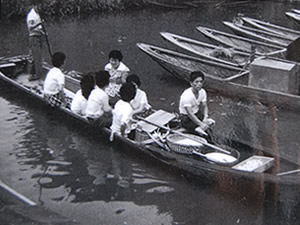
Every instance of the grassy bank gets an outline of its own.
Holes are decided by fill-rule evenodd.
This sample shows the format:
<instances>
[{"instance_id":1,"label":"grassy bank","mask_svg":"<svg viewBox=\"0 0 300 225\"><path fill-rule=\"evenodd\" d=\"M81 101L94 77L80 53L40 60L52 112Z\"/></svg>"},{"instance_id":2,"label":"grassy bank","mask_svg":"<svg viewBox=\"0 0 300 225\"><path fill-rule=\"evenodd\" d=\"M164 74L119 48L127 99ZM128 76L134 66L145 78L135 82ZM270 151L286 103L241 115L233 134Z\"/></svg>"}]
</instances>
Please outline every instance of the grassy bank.
<instances>
[{"instance_id":1,"label":"grassy bank","mask_svg":"<svg viewBox=\"0 0 300 225\"><path fill-rule=\"evenodd\" d=\"M41 14L44 18L63 17L69 15L87 15L93 13L107 11L118 11L136 7L143 5L144 0L62 0L41 0ZM17 19L24 18L28 11L30 7L30 0L1 0L1 19Z\"/></svg>"},{"instance_id":2,"label":"grassy bank","mask_svg":"<svg viewBox=\"0 0 300 225\"><path fill-rule=\"evenodd\" d=\"M258 0L40 0L41 4L41 16L46 19L60 18L67 16L89 15L95 13L111 11L119 11L137 8L150 7L157 7L171 9L202 8L208 4L212 4L216 7L227 5L234 5L247 3L251 1L260 1ZM1 19L13 19L18 20L24 18L29 10L30 0L0 0L1 4ZM285 1L283 0L272 0L275 1Z\"/></svg>"}]
</instances>

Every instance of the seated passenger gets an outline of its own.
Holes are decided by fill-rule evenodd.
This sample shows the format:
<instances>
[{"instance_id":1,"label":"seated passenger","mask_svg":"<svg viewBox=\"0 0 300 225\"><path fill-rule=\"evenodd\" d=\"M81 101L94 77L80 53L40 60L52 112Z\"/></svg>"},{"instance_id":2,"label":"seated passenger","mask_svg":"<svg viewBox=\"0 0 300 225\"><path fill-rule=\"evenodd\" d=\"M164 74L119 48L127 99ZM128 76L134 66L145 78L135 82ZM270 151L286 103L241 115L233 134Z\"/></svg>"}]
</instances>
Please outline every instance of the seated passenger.
<instances>
[{"instance_id":1,"label":"seated passenger","mask_svg":"<svg viewBox=\"0 0 300 225\"><path fill-rule=\"evenodd\" d=\"M83 76L80 82L81 89L76 92L76 94L75 94L71 104L71 110L75 113L79 115L84 117L86 112L87 101L89 96L91 92L94 88L94 78L93 73L89 73L89 74Z\"/></svg>"},{"instance_id":2,"label":"seated passenger","mask_svg":"<svg viewBox=\"0 0 300 225\"><path fill-rule=\"evenodd\" d=\"M117 50L112 50L109 54L109 63L105 65L105 66L104 70L108 71L110 75L110 81L109 85L105 90L108 95L112 98L116 97L117 96L119 91L122 84L126 82L126 78L130 70L129 69L126 65L122 62L123 58L121 51Z\"/></svg>"},{"instance_id":3,"label":"seated passenger","mask_svg":"<svg viewBox=\"0 0 300 225\"><path fill-rule=\"evenodd\" d=\"M64 53L60 52L57 52L52 55L52 63L54 67L48 71L43 85L44 97L49 103L50 105L54 107L65 106L66 104L65 94L63 90L64 89L65 81L65 77L63 73L60 68L64 65L66 57Z\"/></svg>"},{"instance_id":4,"label":"seated passenger","mask_svg":"<svg viewBox=\"0 0 300 225\"><path fill-rule=\"evenodd\" d=\"M209 125L213 124L214 122L213 120L208 118L207 95L206 91L202 88L204 80L204 74L200 71L195 71L190 74L190 83L191 87L185 90L181 95L179 105L179 110L181 117L181 126L192 132L195 132L201 135L206 135L208 134L204 131L208 129Z\"/></svg>"},{"instance_id":5,"label":"seated passenger","mask_svg":"<svg viewBox=\"0 0 300 225\"><path fill-rule=\"evenodd\" d=\"M109 98L107 94L105 93L104 89L108 86L109 82L109 73L106 71L100 71L95 73L95 86L93 90L91 92L88 98L86 110L86 116L89 121L94 125L98 127L101 127L106 126L106 127L110 126L111 122L112 116L111 112L112 110L109 104Z\"/></svg>"},{"instance_id":6,"label":"seated passenger","mask_svg":"<svg viewBox=\"0 0 300 225\"><path fill-rule=\"evenodd\" d=\"M125 136L130 133L131 129L130 128L130 124L132 117L133 110L129 102L133 99L136 93L136 89L132 83L124 83L120 89L119 94L121 99L115 104L113 111L113 121L111 127L111 134L110 139L112 142L115 133L119 134L120 135Z\"/></svg>"},{"instance_id":7,"label":"seated passenger","mask_svg":"<svg viewBox=\"0 0 300 225\"><path fill-rule=\"evenodd\" d=\"M141 82L139 78L136 74L131 74L133 75L129 75L126 80L127 83L132 83L136 88L136 94L134 98L134 99L131 100L130 103L133 109L133 115L143 112L150 109L151 107L148 103L148 101L146 93L140 89L139 88L141 84Z\"/></svg>"}]
</instances>

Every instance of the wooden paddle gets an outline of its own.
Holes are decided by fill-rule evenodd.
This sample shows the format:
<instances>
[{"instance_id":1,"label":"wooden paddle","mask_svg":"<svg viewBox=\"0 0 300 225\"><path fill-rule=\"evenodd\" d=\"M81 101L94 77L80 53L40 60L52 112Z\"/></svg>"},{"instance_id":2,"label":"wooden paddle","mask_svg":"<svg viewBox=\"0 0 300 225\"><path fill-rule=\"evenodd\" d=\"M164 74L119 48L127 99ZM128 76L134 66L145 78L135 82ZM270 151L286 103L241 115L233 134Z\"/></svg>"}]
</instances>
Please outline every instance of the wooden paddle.
<instances>
[{"instance_id":1,"label":"wooden paddle","mask_svg":"<svg viewBox=\"0 0 300 225\"><path fill-rule=\"evenodd\" d=\"M137 116L138 119L150 124L157 127L167 130L171 132L192 140L207 146L211 148L224 153L227 154L231 155L231 153L230 152L212 144L211 144L204 142L201 141L196 138L193 138L193 137L180 132L175 130L173 130L165 126L157 124L153 122L139 116Z\"/></svg>"}]
</instances>

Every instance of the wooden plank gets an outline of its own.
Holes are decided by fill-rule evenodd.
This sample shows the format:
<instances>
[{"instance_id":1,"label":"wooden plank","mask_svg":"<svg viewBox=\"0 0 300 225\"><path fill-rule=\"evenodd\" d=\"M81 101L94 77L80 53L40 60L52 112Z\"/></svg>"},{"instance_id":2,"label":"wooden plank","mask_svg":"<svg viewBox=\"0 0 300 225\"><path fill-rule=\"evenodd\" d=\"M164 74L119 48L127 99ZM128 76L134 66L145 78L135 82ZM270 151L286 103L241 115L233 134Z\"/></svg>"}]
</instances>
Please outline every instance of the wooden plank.
<instances>
[{"instance_id":1,"label":"wooden plank","mask_svg":"<svg viewBox=\"0 0 300 225\"><path fill-rule=\"evenodd\" d=\"M144 119L146 119L148 121L158 124L162 126L166 124L176 117L175 116L175 115L171 113L167 112L163 110L159 110ZM152 125L143 121L139 121L138 123L138 127L139 125L143 131L151 133L152 132L156 129L157 129L157 126Z\"/></svg>"}]
</instances>

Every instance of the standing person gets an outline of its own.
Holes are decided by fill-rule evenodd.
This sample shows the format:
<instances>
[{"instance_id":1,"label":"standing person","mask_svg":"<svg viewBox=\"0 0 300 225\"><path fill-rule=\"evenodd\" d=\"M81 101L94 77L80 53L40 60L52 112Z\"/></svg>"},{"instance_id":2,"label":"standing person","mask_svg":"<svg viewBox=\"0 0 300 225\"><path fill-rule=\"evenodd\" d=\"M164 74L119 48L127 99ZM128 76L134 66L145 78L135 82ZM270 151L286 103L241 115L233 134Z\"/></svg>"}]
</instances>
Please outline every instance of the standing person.
<instances>
[{"instance_id":1,"label":"standing person","mask_svg":"<svg viewBox=\"0 0 300 225\"><path fill-rule=\"evenodd\" d=\"M134 98L134 99L131 100L130 103L133 109L133 115L138 114L150 109L151 107L148 102L147 94L142 90L139 88L141 84L140 78L135 74L132 74L128 76L126 80L127 83L132 83L136 88L136 94Z\"/></svg>"},{"instance_id":2,"label":"standing person","mask_svg":"<svg viewBox=\"0 0 300 225\"><path fill-rule=\"evenodd\" d=\"M204 74L200 71L195 71L190 74L190 83L191 87L187 89L181 94L180 99L179 106L179 110L181 117L181 123L183 127L192 132L195 132L201 135L206 135L208 134L204 131L208 129L209 125L213 124L214 122L213 120L208 118L207 94L204 88L203 90Z\"/></svg>"},{"instance_id":3,"label":"standing person","mask_svg":"<svg viewBox=\"0 0 300 225\"><path fill-rule=\"evenodd\" d=\"M123 58L121 51L117 50L112 50L109 54L109 63L105 65L104 70L108 71L110 75L110 81L109 85L106 89L105 91L112 99L116 97L117 97L119 91L122 84L126 83L126 77L128 76L130 69L122 62ZM113 103L117 101L114 99Z\"/></svg>"},{"instance_id":4,"label":"standing person","mask_svg":"<svg viewBox=\"0 0 300 225\"><path fill-rule=\"evenodd\" d=\"M116 133L120 135L125 136L130 133L131 129L130 128L130 124L132 117L133 110L131 104L130 106L130 101L134 98L136 94L136 90L135 86L131 83L126 83L121 86L119 93L121 98L115 105L113 111L113 121L111 127L111 132L110 141L113 141L114 134Z\"/></svg>"},{"instance_id":5,"label":"standing person","mask_svg":"<svg viewBox=\"0 0 300 225\"><path fill-rule=\"evenodd\" d=\"M39 1L37 0L31 0L31 8L27 15L26 20L28 30L29 34L29 41L30 55L32 56L33 60L33 66L31 66L30 71L29 71L31 75L29 78L30 81L37 80L41 78L43 78L42 63L42 37L46 34L43 32L42 21L39 14Z\"/></svg>"},{"instance_id":6,"label":"standing person","mask_svg":"<svg viewBox=\"0 0 300 225\"><path fill-rule=\"evenodd\" d=\"M111 113L112 110L109 104L109 99L108 95L104 91L106 87L107 87L109 83L109 79L110 75L107 71L100 71L95 73L95 86L88 98L86 110L86 116L89 121L94 125L98 127L102 127L105 126L107 127L111 125L112 114Z\"/></svg>"},{"instance_id":7,"label":"standing person","mask_svg":"<svg viewBox=\"0 0 300 225\"><path fill-rule=\"evenodd\" d=\"M65 63L65 61L66 57L64 53L60 52L57 52L52 55L52 63L54 67L50 69L46 76L43 87L44 92L44 96L51 106L56 107L66 105L66 102L64 90L65 80L65 76L61 70L61 68Z\"/></svg>"},{"instance_id":8,"label":"standing person","mask_svg":"<svg viewBox=\"0 0 300 225\"><path fill-rule=\"evenodd\" d=\"M80 83L81 89L76 92L75 97L74 95L71 105L71 111L81 116L85 117L86 112L87 102L89 96L91 92L94 88L94 77L93 73L88 73L82 77Z\"/></svg>"}]
</instances>

